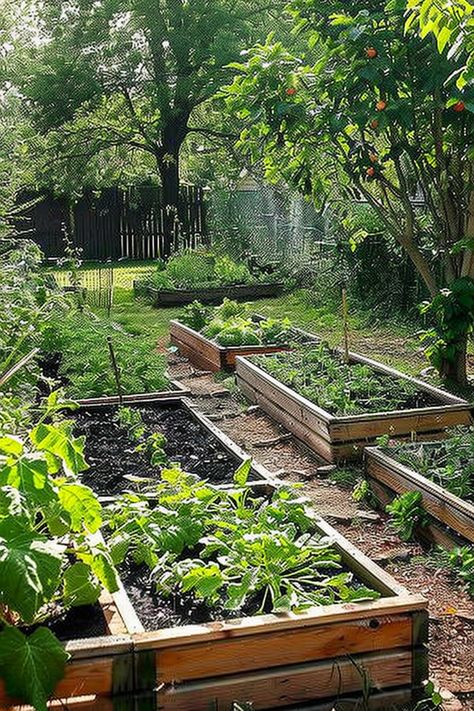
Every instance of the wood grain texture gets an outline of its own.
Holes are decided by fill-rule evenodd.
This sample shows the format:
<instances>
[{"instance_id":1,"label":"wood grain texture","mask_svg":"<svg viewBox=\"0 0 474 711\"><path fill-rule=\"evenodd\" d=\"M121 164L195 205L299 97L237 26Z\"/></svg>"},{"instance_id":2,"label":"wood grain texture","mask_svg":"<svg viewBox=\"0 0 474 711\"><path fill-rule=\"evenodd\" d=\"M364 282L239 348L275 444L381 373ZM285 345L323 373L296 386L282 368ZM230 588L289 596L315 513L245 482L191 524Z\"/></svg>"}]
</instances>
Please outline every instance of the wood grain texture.
<instances>
[{"instance_id":1,"label":"wood grain texture","mask_svg":"<svg viewBox=\"0 0 474 711\"><path fill-rule=\"evenodd\" d=\"M336 623L318 629L304 628L220 641L165 649L156 655L157 676L159 683L171 683L234 674L246 671L264 670L274 667L324 660L346 655L408 647L412 645L412 618L408 615L387 617L374 617L370 619Z\"/></svg>"},{"instance_id":2,"label":"wood grain texture","mask_svg":"<svg viewBox=\"0 0 474 711\"><path fill-rule=\"evenodd\" d=\"M410 685L412 677L412 655L410 651L398 652L374 655L352 660L342 659L335 661L306 664L281 668L258 674L242 674L222 679L199 683L193 683L167 688L158 694L158 706L165 711L208 711L212 702L217 703L220 711L230 709L234 700L251 700L255 711L300 704L319 699L337 698L338 695L362 690L365 676L370 679L370 687L387 689Z\"/></svg>"}]
</instances>

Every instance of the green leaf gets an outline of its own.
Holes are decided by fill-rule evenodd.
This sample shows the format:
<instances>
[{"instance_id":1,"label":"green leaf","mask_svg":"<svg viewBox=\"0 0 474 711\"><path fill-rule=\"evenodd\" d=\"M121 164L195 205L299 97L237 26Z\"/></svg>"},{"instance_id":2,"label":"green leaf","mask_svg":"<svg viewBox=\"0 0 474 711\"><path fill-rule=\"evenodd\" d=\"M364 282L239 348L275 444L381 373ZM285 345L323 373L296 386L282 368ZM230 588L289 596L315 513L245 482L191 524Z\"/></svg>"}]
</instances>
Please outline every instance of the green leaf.
<instances>
[{"instance_id":1,"label":"green leaf","mask_svg":"<svg viewBox=\"0 0 474 711\"><path fill-rule=\"evenodd\" d=\"M25 454L17 459L8 459L6 463L0 468L0 486L10 486L28 495L34 501L40 503L46 502L54 496L54 491L50 483L48 475L48 467L44 457L35 455Z\"/></svg>"},{"instance_id":2,"label":"green leaf","mask_svg":"<svg viewBox=\"0 0 474 711\"><path fill-rule=\"evenodd\" d=\"M0 437L0 454L9 455L20 456L23 451L23 445L22 440L18 438L13 436L7 436L3 437Z\"/></svg>"},{"instance_id":3,"label":"green leaf","mask_svg":"<svg viewBox=\"0 0 474 711\"><path fill-rule=\"evenodd\" d=\"M71 436L62 428L51 425L39 424L30 434L31 440L38 450L47 452L63 462L66 469L76 475L88 468L88 465L84 457L84 437L75 438Z\"/></svg>"},{"instance_id":4,"label":"green leaf","mask_svg":"<svg viewBox=\"0 0 474 711\"><path fill-rule=\"evenodd\" d=\"M90 567L86 563L80 562L76 562L66 570L64 577L64 603L66 607L73 607L94 604L99 598L101 591L101 587L98 583Z\"/></svg>"},{"instance_id":5,"label":"green leaf","mask_svg":"<svg viewBox=\"0 0 474 711\"><path fill-rule=\"evenodd\" d=\"M81 484L62 484L59 490L59 500L71 517L71 525L73 530L79 532L85 527L89 532L94 533L99 529L102 523L102 508L100 503L93 491L88 487Z\"/></svg>"},{"instance_id":6,"label":"green leaf","mask_svg":"<svg viewBox=\"0 0 474 711\"><path fill-rule=\"evenodd\" d=\"M31 623L40 607L49 600L58 587L60 580L60 575L63 558L63 548L57 544L28 530L22 522L12 517L0 520L0 602L19 613L25 622Z\"/></svg>"},{"instance_id":7,"label":"green leaf","mask_svg":"<svg viewBox=\"0 0 474 711\"><path fill-rule=\"evenodd\" d=\"M252 463L252 459L246 459L241 465L234 474L234 481L237 485L241 486L245 486L248 480L251 471Z\"/></svg>"},{"instance_id":8,"label":"green leaf","mask_svg":"<svg viewBox=\"0 0 474 711\"><path fill-rule=\"evenodd\" d=\"M19 698L35 707L36 711L47 711L46 701L52 695L57 684L64 676L66 663L69 657L63 647L49 629L39 628L31 635L27 637L17 629L12 627L8 627L0 633L0 674L4 680L7 692L10 696Z\"/></svg>"},{"instance_id":9,"label":"green leaf","mask_svg":"<svg viewBox=\"0 0 474 711\"><path fill-rule=\"evenodd\" d=\"M219 566L215 564L210 564L207 566L201 566L193 568L182 578L182 588L184 592L194 590L198 596L205 599L213 596L223 584L223 578Z\"/></svg>"},{"instance_id":10,"label":"green leaf","mask_svg":"<svg viewBox=\"0 0 474 711\"><path fill-rule=\"evenodd\" d=\"M105 589L111 592L115 592L119 589L117 573L113 564L112 559L108 551L103 545L100 544L91 548L89 552L79 552L78 557L91 568L93 572Z\"/></svg>"}]
</instances>

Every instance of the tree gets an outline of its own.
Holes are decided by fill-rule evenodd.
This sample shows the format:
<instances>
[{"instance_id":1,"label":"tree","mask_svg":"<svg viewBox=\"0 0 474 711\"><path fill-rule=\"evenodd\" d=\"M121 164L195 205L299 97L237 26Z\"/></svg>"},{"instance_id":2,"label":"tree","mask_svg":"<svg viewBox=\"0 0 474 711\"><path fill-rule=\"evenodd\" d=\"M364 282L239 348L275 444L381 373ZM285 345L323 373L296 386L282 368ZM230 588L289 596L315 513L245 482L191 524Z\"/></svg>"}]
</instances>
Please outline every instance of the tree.
<instances>
[{"instance_id":1,"label":"tree","mask_svg":"<svg viewBox=\"0 0 474 711\"><path fill-rule=\"evenodd\" d=\"M442 52L449 47L449 55L455 58L464 57L465 64L454 73L459 88L464 88L466 84L474 79L474 4L465 0L408 0L408 17L405 29L418 26L421 36L426 36L431 32L436 38L439 51Z\"/></svg>"},{"instance_id":2,"label":"tree","mask_svg":"<svg viewBox=\"0 0 474 711\"><path fill-rule=\"evenodd\" d=\"M244 122L239 147L256 159L263 154L268 177L283 177L317 201L336 191L346 199L364 199L375 209L387 234L393 237L411 258L433 303L426 307L435 322L428 353L445 377L463 382L466 378L466 343L474 324L474 159L472 151L474 123L474 89L467 86L462 90L445 82L461 64L440 54L431 40L405 34L405 0L355 0L349 7L341 0L296 0L290 5L296 28L308 38L307 55L295 57L270 37L265 45L257 45L242 63L233 66L240 73L225 91L229 110Z\"/></svg>"},{"instance_id":3,"label":"tree","mask_svg":"<svg viewBox=\"0 0 474 711\"><path fill-rule=\"evenodd\" d=\"M129 0L74 0L70 4L54 0L47 0L40 6L44 40L41 47L31 52L29 65L21 89L40 127L45 131L53 130L59 155L85 162L105 150L126 145L132 151L144 152L153 158L161 180L166 211L166 257L171 253L178 214L180 170L180 152L186 137L192 133L212 134L211 128L193 124L193 113L209 99L230 75L226 65L238 57L241 49L256 39L256 32L271 7L281 7L281 0Z\"/></svg>"}]
</instances>

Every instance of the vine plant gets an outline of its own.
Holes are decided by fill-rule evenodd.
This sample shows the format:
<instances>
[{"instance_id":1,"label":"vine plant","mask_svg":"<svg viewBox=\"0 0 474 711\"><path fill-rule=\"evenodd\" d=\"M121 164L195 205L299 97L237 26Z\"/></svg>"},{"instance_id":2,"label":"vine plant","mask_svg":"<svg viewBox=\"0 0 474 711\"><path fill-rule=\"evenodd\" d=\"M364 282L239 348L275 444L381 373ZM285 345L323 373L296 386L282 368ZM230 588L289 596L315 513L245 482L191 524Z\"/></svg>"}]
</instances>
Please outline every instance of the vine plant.
<instances>
[{"instance_id":1,"label":"vine plant","mask_svg":"<svg viewBox=\"0 0 474 711\"><path fill-rule=\"evenodd\" d=\"M83 454L84 440L72 436L72 423L65 421L56 421L58 411L65 407L56 392L49 396L45 410L36 426L25 436L5 435L0 438L0 676L4 681L7 693L32 705L39 711L46 711L46 701L63 675L68 656L58 639L46 625L72 607L94 604L104 588L112 592L118 589L116 573L106 546L94 539L102 524L102 507L93 491L80 482L80 473L88 467Z\"/></svg>"}]
</instances>

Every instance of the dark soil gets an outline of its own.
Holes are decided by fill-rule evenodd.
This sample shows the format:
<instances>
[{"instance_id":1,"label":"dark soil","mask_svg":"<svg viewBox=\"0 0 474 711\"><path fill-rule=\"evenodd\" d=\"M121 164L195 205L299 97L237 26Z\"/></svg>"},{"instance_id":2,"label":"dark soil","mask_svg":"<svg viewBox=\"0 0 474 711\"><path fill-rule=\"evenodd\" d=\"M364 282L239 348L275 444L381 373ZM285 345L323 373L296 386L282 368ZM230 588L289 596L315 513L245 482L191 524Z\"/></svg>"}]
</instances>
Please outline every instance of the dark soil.
<instances>
[{"instance_id":1,"label":"dark soil","mask_svg":"<svg viewBox=\"0 0 474 711\"><path fill-rule=\"evenodd\" d=\"M46 625L61 641L76 639L90 638L107 635L107 625L100 604L96 603L95 605L83 606L71 609L66 611L50 620Z\"/></svg>"},{"instance_id":2,"label":"dark soil","mask_svg":"<svg viewBox=\"0 0 474 711\"><path fill-rule=\"evenodd\" d=\"M82 475L82 481L93 488L100 495L114 495L132 487L131 483L123 476L128 475L158 479L159 469L150 465L147 453L136 451L137 442L131 440L127 430L119 425L116 420L117 408L109 408L82 410L75 414L76 428L78 434L86 435L86 458L91 467ZM215 436L205 430L184 407L159 404L139 406L139 410L147 430L145 438L155 432L163 433L167 439L166 451L171 461L177 463L188 472L196 474L216 484L232 483L234 472L241 462L225 450Z\"/></svg>"}]
</instances>

